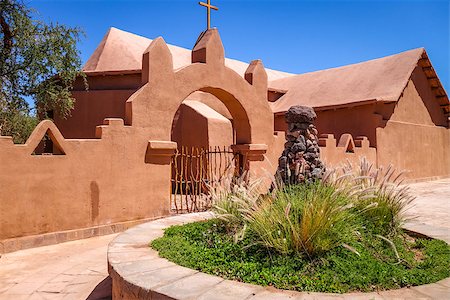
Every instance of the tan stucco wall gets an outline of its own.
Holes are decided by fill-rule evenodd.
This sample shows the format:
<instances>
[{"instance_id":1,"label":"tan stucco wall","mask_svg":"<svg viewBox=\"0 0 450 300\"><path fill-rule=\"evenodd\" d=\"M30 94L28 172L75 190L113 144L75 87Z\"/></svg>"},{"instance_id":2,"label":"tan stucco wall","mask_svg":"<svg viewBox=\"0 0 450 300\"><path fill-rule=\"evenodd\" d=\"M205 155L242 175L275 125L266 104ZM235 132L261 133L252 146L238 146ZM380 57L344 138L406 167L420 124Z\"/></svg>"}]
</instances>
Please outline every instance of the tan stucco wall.
<instances>
[{"instance_id":1,"label":"tan stucco wall","mask_svg":"<svg viewBox=\"0 0 450 300\"><path fill-rule=\"evenodd\" d=\"M177 142L178 148L181 148L182 146L189 147L208 147L208 119L194 109L184 103L180 105L180 106L175 116L171 138L172 141Z\"/></svg>"},{"instance_id":2,"label":"tan stucco wall","mask_svg":"<svg viewBox=\"0 0 450 300\"><path fill-rule=\"evenodd\" d=\"M102 124L103 120L106 118L125 118L125 105L126 101L136 90L125 90L102 90L74 91L72 92L75 102L74 110L71 111L71 115L66 119L59 118L57 115L55 118L55 123L66 138L95 138L95 127Z\"/></svg>"},{"instance_id":3,"label":"tan stucco wall","mask_svg":"<svg viewBox=\"0 0 450 300\"><path fill-rule=\"evenodd\" d=\"M116 120L109 125L101 127L100 139L90 140L64 140L61 135L59 142L66 155L31 155L36 145L52 123L44 120L37 128L25 145L13 145L12 140L5 137L0 138L0 160L2 164L0 175L0 183L2 190L0 217L0 240L8 238L87 227L124 221L167 215L169 211L169 204L167 196L170 172L165 165L144 164L144 160L148 143L146 131L122 125L123 120ZM56 126L52 126L53 133L57 132Z\"/></svg>"},{"instance_id":4,"label":"tan stucco wall","mask_svg":"<svg viewBox=\"0 0 450 300\"><path fill-rule=\"evenodd\" d=\"M377 158L379 166L386 166L392 163L397 169L408 171L407 178L416 179L420 179L450 176L450 130L433 126L412 124L393 121L389 121L386 128L378 128L377 131L378 140L382 146L377 149Z\"/></svg>"},{"instance_id":5,"label":"tan stucco wall","mask_svg":"<svg viewBox=\"0 0 450 300\"><path fill-rule=\"evenodd\" d=\"M328 110L316 110L317 117L315 124L317 129L320 134L333 134L338 138L344 134L350 134L354 137L361 136L367 136L371 146L376 147L376 136L375 129L379 124L381 118L375 111L375 104L367 104L358 106ZM275 130L285 130L287 129L283 114L275 116Z\"/></svg>"},{"instance_id":6,"label":"tan stucco wall","mask_svg":"<svg viewBox=\"0 0 450 300\"><path fill-rule=\"evenodd\" d=\"M361 137L356 139L349 134L344 134L337 141L333 134L328 135L322 135L323 137L319 139L320 151L320 156L327 167L333 167L333 168L341 166L349 162L354 166L358 166L362 158L365 158L376 166L377 162L376 148L370 147L369 142L366 137Z\"/></svg>"},{"instance_id":7,"label":"tan stucco wall","mask_svg":"<svg viewBox=\"0 0 450 300\"><path fill-rule=\"evenodd\" d=\"M445 117L428 84L422 71L416 68L402 96L394 108L393 114L384 128L377 128L377 138L378 142L377 153L378 165L383 166L393 164L397 169L409 171L408 177L412 179L422 179L426 178L450 176L450 130L445 126L436 126L436 124L446 125Z\"/></svg>"},{"instance_id":8,"label":"tan stucco wall","mask_svg":"<svg viewBox=\"0 0 450 300\"><path fill-rule=\"evenodd\" d=\"M434 126L432 125L448 127L448 122L442 110L431 89L424 73L418 66L414 71L400 99L396 104L392 115L389 121L394 121L405 122L415 124L427 125Z\"/></svg>"},{"instance_id":9,"label":"tan stucco wall","mask_svg":"<svg viewBox=\"0 0 450 300\"><path fill-rule=\"evenodd\" d=\"M317 116L315 123L319 133L320 157L328 167L336 167L345 163L348 161L354 165L358 165L363 156L376 165L377 161L375 144L376 146L376 128L380 121L381 115L374 113L375 105L372 104L342 109L319 111L316 112ZM287 125L283 115L275 115L275 128L278 130L287 130ZM351 152L347 151L347 142L351 142L354 146Z\"/></svg>"},{"instance_id":10,"label":"tan stucco wall","mask_svg":"<svg viewBox=\"0 0 450 300\"><path fill-rule=\"evenodd\" d=\"M125 114L125 119L111 119L95 129L95 139L65 139L52 121L41 121L25 145L14 145L10 137L0 137L0 185L2 192L0 200L0 246L2 240L23 236L74 229L167 215L170 208L170 162L178 144L171 141L173 119L183 100L197 90L213 95L223 103L233 117L233 124L236 134L234 150L245 158L244 166L257 176L266 168L273 174L277 166L267 167L267 158L276 156L285 138L273 134L273 115L266 99L267 87L267 75L261 61L253 61L247 70L244 78L224 65L224 51L217 30L212 29L203 34L192 53L192 65L174 71L171 54L162 38L155 39L143 55L141 87L127 99L124 109L120 103L133 89L110 91L90 91L77 94L79 109L70 121L70 129L63 121L59 124L68 135L91 134L96 124L104 116ZM55 145L63 151L64 155L32 155L45 133L50 135ZM83 129L77 132L77 125ZM115 98L109 102L104 100Z\"/></svg>"},{"instance_id":11,"label":"tan stucco wall","mask_svg":"<svg viewBox=\"0 0 450 300\"><path fill-rule=\"evenodd\" d=\"M74 84L74 91L85 91L87 86L89 91L96 90L135 90L139 89L142 85L141 80L141 71L137 71L132 73L126 74L121 73L117 74L111 74L87 73L85 78L81 77L77 78Z\"/></svg>"},{"instance_id":12,"label":"tan stucco wall","mask_svg":"<svg viewBox=\"0 0 450 300\"><path fill-rule=\"evenodd\" d=\"M231 121L226 118L202 102L191 100L185 100L181 105L174 120L172 136L172 141L177 142L178 146L195 147L201 147L205 148L218 146L223 149L224 146L228 147L234 144L233 139L233 130Z\"/></svg>"},{"instance_id":13,"label":"tan stucco wall","mask_svg":"<svg viewBox=\"0 0 450 300\"><path fill-rule=\"evenodd\" d=\"M317 117L316 126L319 132L325 134L332 133L337 137L347 133L352 135L353 137L366 136L369 141L371 146L376 146L376 138L375 129L379 122L379 117L374 112L374 107L373 103L368 105L364 105L333 110L317 111Z\"/></svg>"},{"instance_id":14,"label":"tan stucco wall","mask_svg":"<svg viewBox=\"0 0 450 300\"><path fill-rule=\"evenodd\" d=\"M205 104L226 118L231 120L232 116L228 110L224 103L211 94L199 91L196 91L187 97L186 100L191 100L198 101Z\"/></svg>"}]
</instances>

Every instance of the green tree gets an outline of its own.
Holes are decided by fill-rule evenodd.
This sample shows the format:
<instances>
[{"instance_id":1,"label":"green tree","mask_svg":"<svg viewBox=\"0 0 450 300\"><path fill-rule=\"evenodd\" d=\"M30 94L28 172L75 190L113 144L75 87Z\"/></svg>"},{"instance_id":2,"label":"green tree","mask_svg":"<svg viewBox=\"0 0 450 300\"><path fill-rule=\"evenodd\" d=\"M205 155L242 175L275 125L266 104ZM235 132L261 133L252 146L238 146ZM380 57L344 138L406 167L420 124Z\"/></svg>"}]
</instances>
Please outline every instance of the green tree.
<instances>
[{"instance_id":1,"label":"green tree","mask_svg":"<svg viewBox=\"0 0 450 300\"><path fill-rule=\"evenodd\" d=\"M75 78L81 74L81 61L76 45L82 34L80 28L72 28L56 23L47 23L35 19L35 12L19 0L0 0L0 131L2 135L11 135L16 143L25 142L37 122L37 116L46 117L49 110L62 117L67 117L74 105L74 100L71 95L71 91ZM32 100L34 107L28 104L27 99Z\"/></svg>"}]
</instances>

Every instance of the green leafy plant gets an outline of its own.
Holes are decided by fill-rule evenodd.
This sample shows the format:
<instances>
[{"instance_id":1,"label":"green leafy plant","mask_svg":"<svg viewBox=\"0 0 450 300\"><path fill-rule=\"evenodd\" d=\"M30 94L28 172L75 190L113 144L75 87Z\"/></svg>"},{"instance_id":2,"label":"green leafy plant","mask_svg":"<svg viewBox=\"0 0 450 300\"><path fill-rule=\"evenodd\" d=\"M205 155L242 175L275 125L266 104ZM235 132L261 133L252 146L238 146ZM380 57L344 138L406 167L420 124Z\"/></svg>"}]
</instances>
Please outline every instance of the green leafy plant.
<instances>
[{"instance_id":1,"label":"green leafy plant","mask_svg":"<svg viewBox=\"0 0 450 300\"><path fill-rule=\"evenodd\" d=\"M343 247L336 247L311 259L301 255L286 255L260 244L254 244L254 236L247 234L245 238L236 243L222 220L214 219L208 221L170 227L165 232L164 236L153 241L151 246L159 251L159 255L183 266L228 279L266 286L269 285L277 288L301 291L329 292L340 293L354 291L376 291L430 283L450 276L450 248L444 241L410 238L404 240L401 235L392 239L395 249L382 239L369 235L362 241L356 240L347 245L354 250L350 251ZM398 263L397 255L407 263Z\"/></svg>"}]
</instances>

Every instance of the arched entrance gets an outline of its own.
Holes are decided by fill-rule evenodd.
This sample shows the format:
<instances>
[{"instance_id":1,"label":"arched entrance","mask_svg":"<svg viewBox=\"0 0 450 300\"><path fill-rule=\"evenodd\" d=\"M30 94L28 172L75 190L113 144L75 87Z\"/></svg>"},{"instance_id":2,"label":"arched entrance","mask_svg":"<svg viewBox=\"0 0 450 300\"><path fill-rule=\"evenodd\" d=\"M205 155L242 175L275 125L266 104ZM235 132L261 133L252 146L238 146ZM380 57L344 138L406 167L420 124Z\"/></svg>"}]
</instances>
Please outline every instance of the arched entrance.
<instances>
[{"instance_id":1,"label":"arched entrance","mask_svg":"<svg viewBox=\"0 0 450 300\"><path fill-rule=\"evenodd\" d=\"M173 119L171 140L177 143L177 150L172 160L171 173L172 186L171 201L171 207L176 213L207 210L211 205L210 188L229 181L233 176L239 176L242 169L239 163L239 155L230 147L236 143L236 134L233 117L222 101L211 94L205 92L197 91L188 96L180 105Z\"/></svg>"},{"instance_id":2,"label":"arched entrance","mask_svg":"<svg viewBox=\"0 0 450 300\"><path fill-rule=\"evenodd\" d=\"M173 136L174 125L173 120L179 116L179 108L190 95L197 92L213 96L229 112L232 121L233 143L230 148L233 155L241 157L240 164L244 170L254 171L256 175L265 157L268 147L274 143L273 115L267 100L267 76L261 61L253 61L242 76L226 66L223 48L217 29L211 29L202 34L192 52L192 64L188 66L177 70L173 70L172 56L166 44L162 38L155 39L143 55L142 80L144 85L128 99L126 109L126 124L142 130L149 137L145 158L146 163L156 166L160 169L163 164L167 166L167 171L171 170L170 164L179 147L179 141L174 141ZM200 104L188 103L186 110L199 109ZM172 190L169 182L166 190ZM164 172L161 176L168 176Z\"/></svg>"}]
</instances>

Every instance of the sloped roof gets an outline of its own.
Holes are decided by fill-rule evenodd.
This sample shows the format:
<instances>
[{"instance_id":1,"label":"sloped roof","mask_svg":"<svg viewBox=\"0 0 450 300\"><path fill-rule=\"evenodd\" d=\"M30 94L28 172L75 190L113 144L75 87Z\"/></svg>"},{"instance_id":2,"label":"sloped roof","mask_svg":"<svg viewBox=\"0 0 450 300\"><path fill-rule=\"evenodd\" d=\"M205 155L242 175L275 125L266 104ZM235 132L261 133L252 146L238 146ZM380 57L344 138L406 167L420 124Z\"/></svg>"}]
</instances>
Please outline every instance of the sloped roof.
<instances>
[{"instance_id":1,"label":"sloped roof","mask_svg":"<svg viewBox=\"0 0 450 300\"><path fill-rule=\"evenodd\" d=\"M382 101L390 102L398 100L406 85L412 73L425 51L422 47L393 55L355 64L303 74L276 80L270 83L271 88L286 90L286 94L270 105L275 113L287 111L291 106L300 104L317 108L323 108L350 105L354 103Z\"/></svg>"},{"instance_id":2,"label":"sloped roof","mask_svg":"<svg viewBox=\"0 0 450 300\"><path fill-rule=\"evenodd\" d=\"M83 71L88 74L103 74L110 73L123 74L140 72L142 67L142 55L153 40L112 27L111 27L97 48L83 67ZM177 69L191 64L191 50L168 44L169 49L172 53L174 68ZM227 58L225 61L226 66L232 69L243 76L249 64L236 60ZM289 73L268 69L266 68L267 75L269 80L273 80L295 75Z\"/></svg>"},{"instance_id":3,"label":"sloped roof","mask_svg":"<svg viewBox=\"0 0 450 300\"><path fill-rule=\"evenodd\" d=\"M324 109L356 105L379 101L391 102L398 101L415 67L419 65L423 69L439 103L448 117L450 109L448 96L434 70L424 48L418 48L394 55L345 66L297 75L266 68L270 90L281 91L284 95L270 105L275 114L287 111L292 105L301 105L310 106L316 109ZM111 27L95 51L83 67L83 71L89 75L100 74L124 74L141 72L142 54L153 40L124 31ZM191 50L172 45L168 45L173 57L174 68L177 69L191 64ZM236 60L226 58L225 64L243 77L249 64Z\"/></svg>"}]
</instances>

